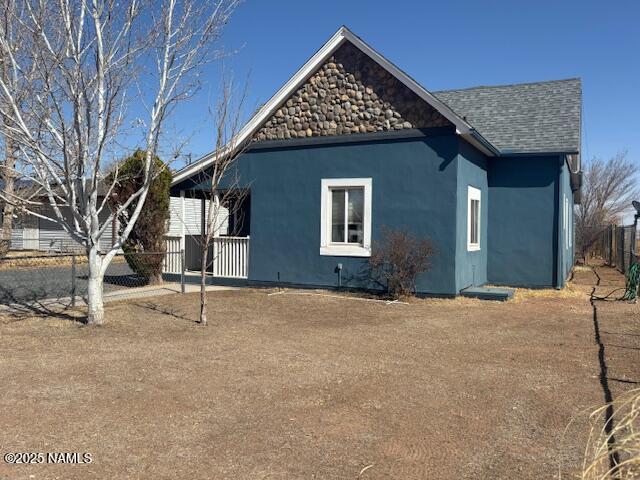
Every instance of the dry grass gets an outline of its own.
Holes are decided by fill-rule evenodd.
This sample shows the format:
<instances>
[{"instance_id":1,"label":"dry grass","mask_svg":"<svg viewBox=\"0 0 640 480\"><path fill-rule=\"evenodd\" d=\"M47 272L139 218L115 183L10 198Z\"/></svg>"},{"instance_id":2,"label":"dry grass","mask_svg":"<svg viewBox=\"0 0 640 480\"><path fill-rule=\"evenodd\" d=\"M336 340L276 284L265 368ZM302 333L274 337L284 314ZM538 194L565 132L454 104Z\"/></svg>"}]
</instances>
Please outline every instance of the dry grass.
<instances>
[{"instance_id":1,"label":"dry grass","mask_svg":"<svg viewBox=\"0 0 640 480\"><path fill-rule=\"evenodd\" d=\"M640 479L640 388L626 393L614 401L595 410L590 416L591 429L588 442L586 446L581 479L586 480ZM609 411L614 414L609 415Z\"/></svg>"},{"instance_id":2,"label":"dry grass","mask_svg":"<svg viewBox=\"0 0 640 480\"><path fill-rule=\"evenodd\" d=\"M0 261L0 270L20 268L37 268L51 266L63 266L72 264L73 255L65 254L48 254L44 252L30 251L20 251L18 252L12 252L6 257ZM83 264L87 263L87 257L83 253L75 254L76 264ZM111 263L124 263L124 257L116 257Z\"/></svg>"},{"instance_id":3,"label":"dry grass","mask_svg":"<svg viewBox=\"0 0 640 480\"><path fill-rule=\"evenodd\" d=\"M587 421L579 422L558 448L568 421L589 406L602 403L603 395L591 307L586 297L530 296L515 302L484 302L472 299L410 301L408 305L356 300L328 295L269 294L270 290L210 291L211 323L206 329L195 324L198 309L197 294L175 295L108 304L106 326L89 329L72 320L47 317L8 320L0 325L0 437L1 451L89 451L95 459L91 465L0 465L0 478L37 478L276 479L532 479L557 477L559 463L566 478L578 476L589 431ZM637 306L601 302L599 320L613 397L618 399L636 379L640 363L640 326ZM576 289L590 291L595 277L586 271L577 276ZM606 288L621 280L613 272Z\"/></svg>"},{"instance_id":4,"label":"dry grass","mask_svg":"<svg viewBox=\"0 0 640 480\"><path fill-rule=\"evenodd\" d=\"M586 265L575 265L573 268L575 273L576 272L591 272L592 270L592 266ZM598 261L597 264L598 266L602 266L603 261Z\"/></svg>"},{"instance_id":5,"label":"dry grass","mask_svg":"<svg viewBox=\"0 0 640 480\"><path fill-rule=\"evenodd\" d=\"M520 302L525 299L539 298L556 299L573 299L584 298L588 296L585 291L577 286L572 282L568 282L564 288L560 289L533 289L517 288L514 295L514 299L516 302Z\"/></svg>"},{"instance_id":6,"label":"dry grass","mask_svg":"<svg viewBox=\"0 0 640 480\"><path fill-rule=\"evenodd\" d=\"M7 254L5 258L11 259L31 256L42 255L44 253L36 250L12 250L7 253Z\"/></svg>"},{"instance_id":7,"label":"dry grass","mask_svg":"<svg viewBox=\"0 0 640 480\"><path fill-rule=\"evenodd\" d=\"M85 322L86 318L86 311L82 308L71 308L65 305L56 304L52 302L47 304L33 304L32 308L24 307L23 311L17 307L11 310L11 313L0 314L0 329L10 329L14 323L22 328L37 328L70 329L77 328Z\"/></svg>"}]
</instances>

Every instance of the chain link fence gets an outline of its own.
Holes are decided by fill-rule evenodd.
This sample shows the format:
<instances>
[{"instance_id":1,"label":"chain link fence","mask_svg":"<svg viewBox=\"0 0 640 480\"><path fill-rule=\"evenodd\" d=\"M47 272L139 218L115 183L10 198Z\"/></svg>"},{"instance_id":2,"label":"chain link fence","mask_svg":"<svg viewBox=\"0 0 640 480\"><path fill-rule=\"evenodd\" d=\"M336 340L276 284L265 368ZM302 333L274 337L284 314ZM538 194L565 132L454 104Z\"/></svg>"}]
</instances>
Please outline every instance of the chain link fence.
<instances>
[{"instance_id":1,"label":"chain link fence","mask_svg":"<svg viewBox=\"0 0 640 480\"><path fill-rule=\"evenodd\" d=\"M56 301L63 305L74 306L77 299L84 299L87 292L89 273L86 255L60 254L36 255L29 253L12 252L6 257L0 260L0 305L25 305L35 302ZM180 269L183 263L183 256L181 252L153 253L143 253L117 254L105 272L103 288L105 295L115 292L149 285L162 278L160 273L166 264L170 264Z\"/></svg>"}]
</instances>

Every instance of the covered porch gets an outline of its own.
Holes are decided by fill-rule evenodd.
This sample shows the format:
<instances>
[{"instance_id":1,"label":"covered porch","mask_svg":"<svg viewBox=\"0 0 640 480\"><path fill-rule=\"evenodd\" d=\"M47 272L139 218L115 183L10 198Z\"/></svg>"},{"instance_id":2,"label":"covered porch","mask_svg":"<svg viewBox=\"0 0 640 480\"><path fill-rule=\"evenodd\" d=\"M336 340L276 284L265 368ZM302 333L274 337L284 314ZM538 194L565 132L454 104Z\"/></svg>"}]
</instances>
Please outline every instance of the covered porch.
<instances>
[{"instance_id":1,"label":"covered porch","mask_svg":"<svg viewBox=\"0 0 640 480\"><path fill-rule=\"evenodd\" d=\"M166 242L166 256L164 274L197 274L201 271L203 255L206 247L207 253L206 271L211 277L237 279L247 279L249 269L250 217L251 196L249 190L238 190L234 192L221 192L212 202L204 191L180 191L180 197L171 197L171 214ZM213 230L213 236L207 243L206 234L208 228ZM211 223L209 223L209 211L212 206L214 210L211 214Z\"/></svg>"}]
</instances>

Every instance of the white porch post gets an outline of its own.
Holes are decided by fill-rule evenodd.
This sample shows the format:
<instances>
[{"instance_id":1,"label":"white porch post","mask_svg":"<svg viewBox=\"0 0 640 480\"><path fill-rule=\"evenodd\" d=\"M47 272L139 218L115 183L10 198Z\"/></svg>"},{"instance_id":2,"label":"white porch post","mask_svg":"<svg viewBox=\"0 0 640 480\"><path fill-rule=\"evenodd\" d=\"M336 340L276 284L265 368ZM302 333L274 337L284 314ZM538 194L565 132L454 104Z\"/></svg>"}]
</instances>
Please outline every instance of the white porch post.
<instances>
[{"instance_id":1,"label":"white porch post","mask_svg":"<svg viewBox=\"0 0 640 480\"><path fill-rule=\"evenodd\" d=\"M219 223L220 205L220 201L219 197L216 193L214 196L214 207L213 205L215 215L213 221L213 247L212 270L212 274L216 277L219 273L219 260L220 252L219 250L220 246L218 241L219 233L219 228L218 221Z\"/></svg>"},{"instance_id":2,"label":"white porch post","mask_svg":"<svg viewBox=\"0 0 640 480\"><path fill-rule=\"evenodd\" d=\"M185 205L185 191L181 189L180 194L180 214L181 218L180 227L180 250L185 250L185 223L186 215L185 217L186 212Z\"/></svg>"}]
</instances>

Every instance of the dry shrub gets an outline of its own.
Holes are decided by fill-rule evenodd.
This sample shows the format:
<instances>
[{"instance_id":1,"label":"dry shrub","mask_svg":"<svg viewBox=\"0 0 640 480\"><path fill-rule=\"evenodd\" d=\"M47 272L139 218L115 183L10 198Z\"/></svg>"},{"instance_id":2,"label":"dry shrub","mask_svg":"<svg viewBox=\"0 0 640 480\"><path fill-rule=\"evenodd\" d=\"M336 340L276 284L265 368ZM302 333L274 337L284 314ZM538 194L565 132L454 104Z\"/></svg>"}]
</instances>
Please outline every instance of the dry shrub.
<instances>
[{"instance_id":1,"label":"dry shrub","mask_svg":"<svg viewBox=\"0 0 640 480\"><path fill-rule=\"evenodd\" d=\"M585 452L580 479L586 480L640 479L640 388L628 392L615 401L601 407L590 414L590 433Z\"/></svg>"},{"instance_id":2,"label":"dry shrub","mask_svg":"<svg viewBox=\"0 0 640 480\"><path fill-rule=\"evenodd\" d=\"M0 259L4 258L8 253L10 249L11 243L11 241L6 239L0 239Z\"/></svg>"},{"instance_id":3,"label":"dry shrub","mask_svg":"<svg viewBox=\"0 0 640 480\"><path fill-rule=\"evenodd\" d=\"M383 228L381 241L374 244L369 262L370 274L372 280L384 288L390 296L397 299L415 293L417 276L430 268L430 258L434 252L429 239L416 237L404 230L387 229Z\"/></svg>"}]
</instances>

